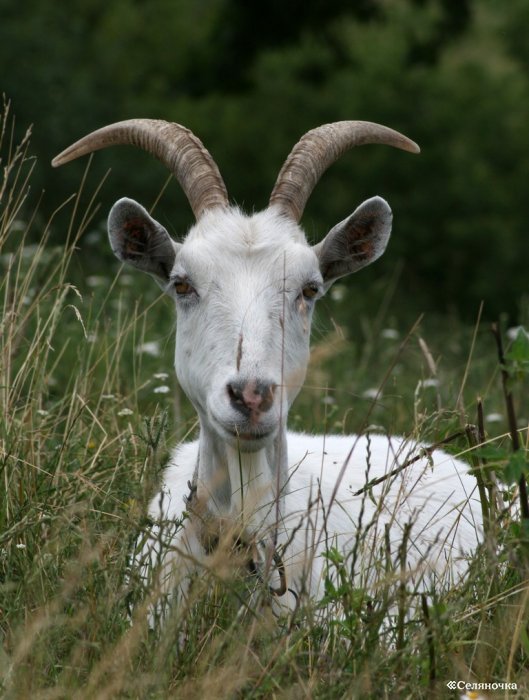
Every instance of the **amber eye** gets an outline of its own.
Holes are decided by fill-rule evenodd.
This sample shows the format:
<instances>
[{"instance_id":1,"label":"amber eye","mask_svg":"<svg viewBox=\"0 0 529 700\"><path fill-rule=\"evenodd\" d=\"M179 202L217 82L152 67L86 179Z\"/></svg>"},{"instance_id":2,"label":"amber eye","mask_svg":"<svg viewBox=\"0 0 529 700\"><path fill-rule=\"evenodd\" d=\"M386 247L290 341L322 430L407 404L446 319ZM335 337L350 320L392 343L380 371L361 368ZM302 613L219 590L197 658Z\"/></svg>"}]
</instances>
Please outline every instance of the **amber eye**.
<instances>
[{"instance_id":1,"label":"amber eye","mask_svg":"<svg viewBox=\"0 0 529 700\"><path fill-rule=\"evenodd\" d=\"M193 292L193 288L189 282L182 280L177 280L174 285L174 288L178 296L179 295L187 295Z\"/></svg>"},{"instance_id":2,"label":"amber eye","mask_svg":"<svg viewBox=\"0 0 529 700\"><path fill-rule=\"evenodd\" d=\"M303 297L306 299L311 299L315 298L319 291L317 285L313 284L307 284L302 290Z\"/></svg>"}]
</instances>

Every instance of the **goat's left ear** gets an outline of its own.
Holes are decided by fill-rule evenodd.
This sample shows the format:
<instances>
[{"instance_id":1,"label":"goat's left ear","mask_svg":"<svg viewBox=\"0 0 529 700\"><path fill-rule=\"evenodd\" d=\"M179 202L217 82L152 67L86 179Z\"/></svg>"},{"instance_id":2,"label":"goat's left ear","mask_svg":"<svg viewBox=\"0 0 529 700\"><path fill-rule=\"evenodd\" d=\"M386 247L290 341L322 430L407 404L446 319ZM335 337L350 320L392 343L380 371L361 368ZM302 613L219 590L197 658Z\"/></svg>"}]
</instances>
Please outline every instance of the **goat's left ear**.
<instances>
[{"instance_id":1,"label":"goat's left ear","mask_svg":"<svg viewBox=\"0 0 529 700\"><path fill-rule=\"evenodd\" d=\"M368 265L382 255L387 245L391 231L392 213L388 203L380 197L373 197L360 205L352 215L332 228L325 238L313 248L318 258L326 291L336 279L347 274L354 272Z\"/></svg>"},{"instance_id":2,"label":"goat's left ear","mask_svg":"<svg viewBox=\"0 0 529 700\"><path fill-rule=\"evenodd\" d=\"M133 200L126 198L122 198L115 203L110 212L108 220L108 230L111 247L117 258L122 261L152 275L162 288L167 285L179 246L169 235L165 228L155 221L142 206Z\"/></svg>"}]
</instances>

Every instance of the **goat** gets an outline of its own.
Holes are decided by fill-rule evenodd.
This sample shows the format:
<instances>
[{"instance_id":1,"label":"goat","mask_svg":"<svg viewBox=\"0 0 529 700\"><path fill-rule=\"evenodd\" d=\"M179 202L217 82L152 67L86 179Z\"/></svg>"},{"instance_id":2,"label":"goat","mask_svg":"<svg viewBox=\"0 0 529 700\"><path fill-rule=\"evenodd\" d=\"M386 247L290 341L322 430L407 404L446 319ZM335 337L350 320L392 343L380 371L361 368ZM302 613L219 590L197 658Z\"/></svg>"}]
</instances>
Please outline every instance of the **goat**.
<instances>
[{"instance_id":1,"label":"goat","mask_svg":"<svg viewBox=\"0 0 529 700\"><path fill-rule=\"evenodd\" d=\"M227 191L213 158L194 134L178 124L154 120L136 119L105 126L76 142L53 160L54 167L110 145L129 144L142 148L164 163L180 182L197 220L181 243L175 242L141 205L126 197L113 204L108 221L110 244L118 259L151 275L175 301L177 318L175 365L178 381L195 407L200 423L199 439L177 446L165 471L161 491L153 498L148 512L154 522L137 560L141 575L148 579L150 567L158 563L159 597L186 599L190 576L206 566L226 532L248 548L250 568L266 580L280 609L291 609L302 594L317 600L324 593L325 551L331 546L346 554L354 548L361 559L361 580L368 585L374 580L375 551L383 540L393 554L406 539L408 576L419 583L431 576L457 577L463 570L465 554L476 546L480 525L479 507L471 499L476 483L464 464L441 451L425 452L423 446L379 434L356 436L310 435L287 432L287 413L303 383L309 359L309 337L314 305L336 279L372 263L384 252L391 232L392 212L384 198L372 197L330 230L321 242L311 248L299 223L308 198L323 172L352 146L379 142L417 154L418 145L392 129L368 122L348 121L326 124L304 134L287 158L264 211L248 215L229 203Z\"/></svg>"}]
</instances>

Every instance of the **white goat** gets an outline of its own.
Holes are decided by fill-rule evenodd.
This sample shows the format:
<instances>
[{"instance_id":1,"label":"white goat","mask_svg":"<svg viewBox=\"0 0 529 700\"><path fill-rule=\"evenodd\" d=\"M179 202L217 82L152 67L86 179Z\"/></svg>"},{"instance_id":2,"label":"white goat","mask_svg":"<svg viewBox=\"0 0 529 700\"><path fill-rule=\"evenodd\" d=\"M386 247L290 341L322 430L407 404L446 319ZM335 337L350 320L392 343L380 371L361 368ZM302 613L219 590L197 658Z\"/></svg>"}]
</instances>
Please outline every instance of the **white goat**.
<instances>
[{"instance_id":1,"label":"white goat","mask_svg":"<svg viewBox=\"0 0 529 700\"><path fill-rule=\"evenodd\" d=\"M465 465L440 452L425 455L422 447L384 436L314 436L286 432L288 411L303 383L309 357L309 335L314 304L337 278L364 267L382 255L390 235L392 212L380 196L367 200L312 248L298 224L310 193L325 169L353 145L382 142L415 153L420 149L413 142L389 128L365 122L337 122L309 131L296 145L282 168L266 210L249 216L230 206L223 180L211 156L192 133L177 124L151 120L131 120L107 126L78 141L54 160L54 166L113 144L132 144L147 150L170 168L188 197L197 221L180 244L136 202L122 198L111 208L108 225L111 246L118 259L152 275L175 301L177 314L175 366L179 382L197 410L200 423L199 439L177 447L165 472L161 490L148 509L155 523L144 545L142 571L145 576L153 563L159 563L160 593L169 597L177 589L185 598L189 576L210 563L219 540L228 531L247 546L249 567L266 579L278 605L290 608L302 593L314 598L322 594L326 548L334 546L345 553L355 549L359 562L358 577L362 584L373 582L377 548L383 542L392 557L405 540L409 575L416 584L426 575L459 574L465 552L475 547L480 525L479 508L469 500L476 486ZM380 480L361 496L354 494L375 478Z\"/></svg>"}]
</instances>

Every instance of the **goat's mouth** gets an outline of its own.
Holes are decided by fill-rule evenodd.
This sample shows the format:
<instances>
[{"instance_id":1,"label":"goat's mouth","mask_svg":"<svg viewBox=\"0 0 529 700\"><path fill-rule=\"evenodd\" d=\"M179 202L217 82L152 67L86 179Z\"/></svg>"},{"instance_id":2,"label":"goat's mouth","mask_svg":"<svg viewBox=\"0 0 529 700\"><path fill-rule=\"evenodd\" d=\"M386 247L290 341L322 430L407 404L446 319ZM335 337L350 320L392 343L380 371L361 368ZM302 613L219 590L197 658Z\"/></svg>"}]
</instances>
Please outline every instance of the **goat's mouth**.
<instances>
[{"instance_id":1,"label":"goat's mouth","mask_svg":"<svg viewBox=\"0 0 529 700\"><path fill-rule=\"evenodd\" d=\"M252 425L246 424L241 426L235 425L225 425L224 430L230 435L230 440L243 450L252 450L260 447L274 436L276 432L276 426Z\"/></svg>"},{"instance_id":2,"label":"goat's mouth","mask_svg":"<svg viewBox=\"0 0 529 700\"><path fill-rule=\"evenodd\" d=\"M275 430L273 429L261 429L249 431L242 431L235 428L229 431L232 436L236 439L244 442L259 440L264 440L268 438L274 434Z\"/></svg>"},{"instance_id":3,"label":"goat's mouth","mask_svg":"<svg viewBox=\"0 0 529 700\"><path fill-rule=\"evenodd\" d=\"M254 451L261 448L276 435L278 426L274 424L252 424L245 422L240 425L214 418L213 422L217 431L223 438L228 440L233 446L245 451Z\"/></svg>"}]
</instances>

